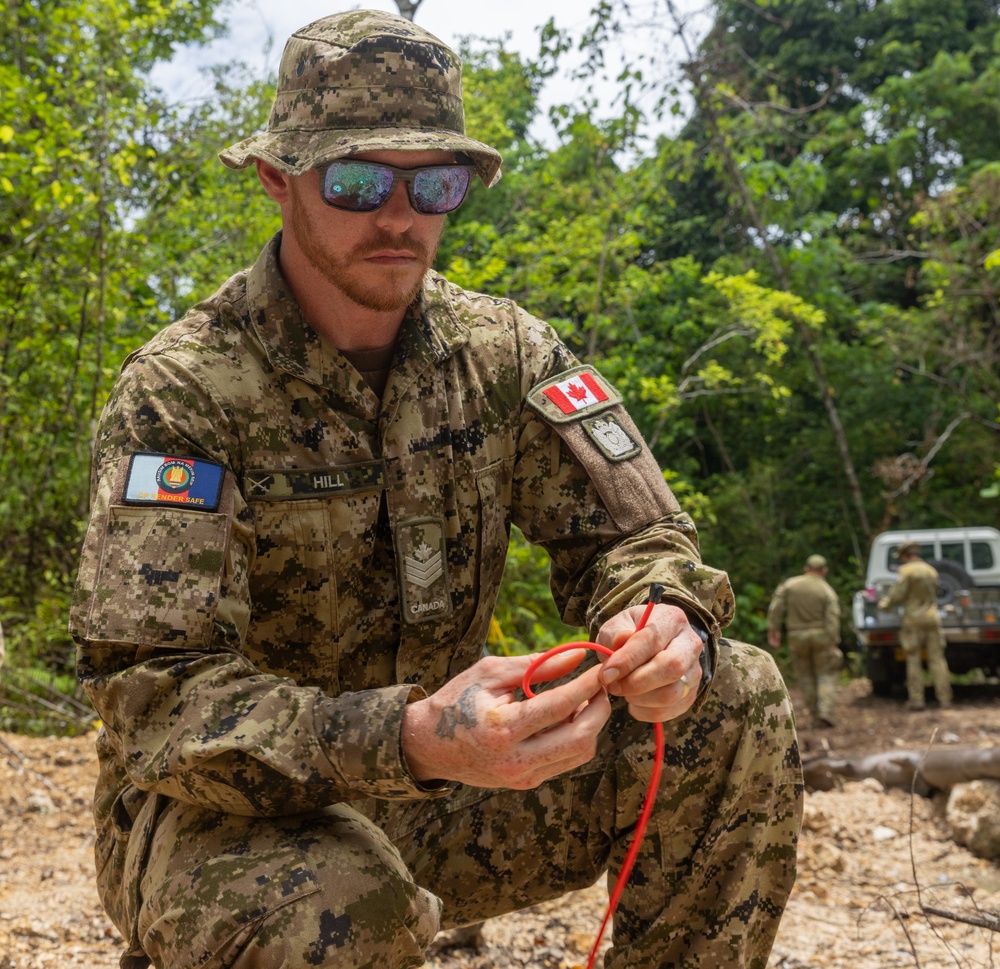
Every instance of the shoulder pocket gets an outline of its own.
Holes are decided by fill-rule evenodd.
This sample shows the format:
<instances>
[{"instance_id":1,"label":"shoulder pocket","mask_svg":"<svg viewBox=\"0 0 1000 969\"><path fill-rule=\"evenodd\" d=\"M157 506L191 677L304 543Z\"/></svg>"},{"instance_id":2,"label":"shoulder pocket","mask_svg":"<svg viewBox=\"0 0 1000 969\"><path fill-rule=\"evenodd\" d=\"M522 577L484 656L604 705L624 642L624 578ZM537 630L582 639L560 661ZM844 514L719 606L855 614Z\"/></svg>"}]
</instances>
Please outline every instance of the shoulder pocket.
<instances>
[{"instance_id":1,"label":"shoulder pocket","mask_svg":"<svg viewBox=\"0 0 1000 969\"><path fill-rule=\"evenodd\" d=\"M210 642L224 568L230 522L228 514L111 505L109 509L99 565L86 624L86 638L92 641L108 641L142 645L207 646Z\"/></svg>"}]
</instances>

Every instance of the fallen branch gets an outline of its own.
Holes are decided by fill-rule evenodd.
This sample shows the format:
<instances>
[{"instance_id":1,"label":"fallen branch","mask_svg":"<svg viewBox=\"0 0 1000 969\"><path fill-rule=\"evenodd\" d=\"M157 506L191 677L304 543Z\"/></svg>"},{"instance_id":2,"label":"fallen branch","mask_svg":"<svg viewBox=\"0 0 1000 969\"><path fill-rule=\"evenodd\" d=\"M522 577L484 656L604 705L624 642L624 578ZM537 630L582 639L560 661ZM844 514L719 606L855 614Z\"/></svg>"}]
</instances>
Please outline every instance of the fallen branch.
<instances>
[{"instance_id":1,"label":"fallen branch","mask_svg":"<svg viewBox=\"0 0 1000 969\"><path fill-rule=\"evenodd\" d=\"M987 929L994 932L1000 932L1000 917L989 913L967 914L961 914L927 905L922 905L921 910L926 915L933 915L953 921L964 923Z\"/></svg>"},{"instance_id":2,"label":"fallen branch","mask_svg":"<svg viewBox=\"0 0 1000 969\"><path fill-rule=\"evenodd\" d=\"M937 747L928 751L912 750L901 750L856 757L834 757L827 753L803 762L803 771L806 785L813 790L832 790L845 780L877 779L885 788L910 789L923 796L928 796L936 790L947 790L956 784L978 779L1000 779L1000 747L971 748Z\"/></svg>"}]
</instances>

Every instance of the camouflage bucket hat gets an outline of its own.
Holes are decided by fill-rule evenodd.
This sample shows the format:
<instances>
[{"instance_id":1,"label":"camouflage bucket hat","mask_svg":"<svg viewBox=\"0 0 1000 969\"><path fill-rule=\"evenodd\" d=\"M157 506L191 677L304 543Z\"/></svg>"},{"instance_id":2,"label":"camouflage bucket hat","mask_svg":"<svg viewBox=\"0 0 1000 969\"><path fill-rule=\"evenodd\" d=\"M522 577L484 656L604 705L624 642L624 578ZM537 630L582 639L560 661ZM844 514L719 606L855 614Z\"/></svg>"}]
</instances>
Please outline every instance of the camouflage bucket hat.
<instances>
[{"instance_id":1,"label":"camouflage bucket hat","mask_svg":"<svg viewBox=\"0 0 1000 969\"><path fill-rule=\"evenodd\" d=\"M220 152L220 159L230 168L246 168L258 157L288 175L298 175L336 158L365 151L388 150L452 150L470 156L483 183L489 187L500 178L501 157L495 149L465 136L460 60L443 42L404 18L383 12L361 10L324 17L296 31L286 43L280 63L276 95L266 130Z\"/></svg>"}]
</instances>

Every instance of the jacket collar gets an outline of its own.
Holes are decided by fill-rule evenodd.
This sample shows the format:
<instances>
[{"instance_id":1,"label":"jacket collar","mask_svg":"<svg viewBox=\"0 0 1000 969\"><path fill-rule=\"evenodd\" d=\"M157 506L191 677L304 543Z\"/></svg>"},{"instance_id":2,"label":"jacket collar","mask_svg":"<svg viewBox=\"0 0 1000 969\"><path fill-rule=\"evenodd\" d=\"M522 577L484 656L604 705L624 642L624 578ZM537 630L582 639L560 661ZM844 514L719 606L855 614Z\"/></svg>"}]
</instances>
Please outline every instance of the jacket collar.
<instances>
[{"instance_id":1,"label":"jacket collar","mask_svg":"<svg viewBox=\"0 0 1000 969\"><path fill-rule=\"evenodd\" d=\"M326 388L344 396L353 397L368 390L364 381L338 350L320 336L304 317L280 270L278 260L281 238L279 231L267 244L247 275L247 293L251 324L272 366L317 386ZM421 290L407 312L400 331L394 371L411 371L411 376L448 358L469 340L469 329L459 319L447 294L450 284L431 270L425 276Z\"/></svg>"}]
</instances>

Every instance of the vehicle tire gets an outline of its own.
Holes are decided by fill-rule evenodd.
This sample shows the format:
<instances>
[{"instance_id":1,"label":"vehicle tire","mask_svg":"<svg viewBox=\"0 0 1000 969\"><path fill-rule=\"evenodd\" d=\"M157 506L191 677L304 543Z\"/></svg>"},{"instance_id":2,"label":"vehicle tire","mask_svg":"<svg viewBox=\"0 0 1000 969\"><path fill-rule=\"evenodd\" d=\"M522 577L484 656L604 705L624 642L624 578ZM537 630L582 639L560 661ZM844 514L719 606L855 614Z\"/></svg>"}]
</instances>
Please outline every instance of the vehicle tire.
<instances>
[{"instance_id":1,"label":"vehicle tire","mask_svg":"<svg viewBox=\"0 0 1000 969\"><path fill-rule=\"evenodd\" d=\"M872 694L877 697L890 697L893 692L893 681L883 654L879 652L867 652L865 658L866 672L871 684Z\"/></svg>"},{"instance_id":2,"label":"vehicle tire","mask_svg":"<svg viewBox=\"0 0 1000 969\"><path fill-rule=\"evenodd\" d=\"M884 698L890 698L893 693L893 684L887 680L871 680L872 694L877 697Z\"/></svg>"},{"instance_id":3,"label":"vehicle tire","mask_svg":"<svg viewBox=\"0 0 1000 969\"><path fill-rule=\"evenodd\" d=\"M972 578L962 566L949 560L932 560L928 562L938 573L939 579L937 600L940 607L954 602L957 591L971 589L974 585Z\"/></svg>"}]
</instances>

